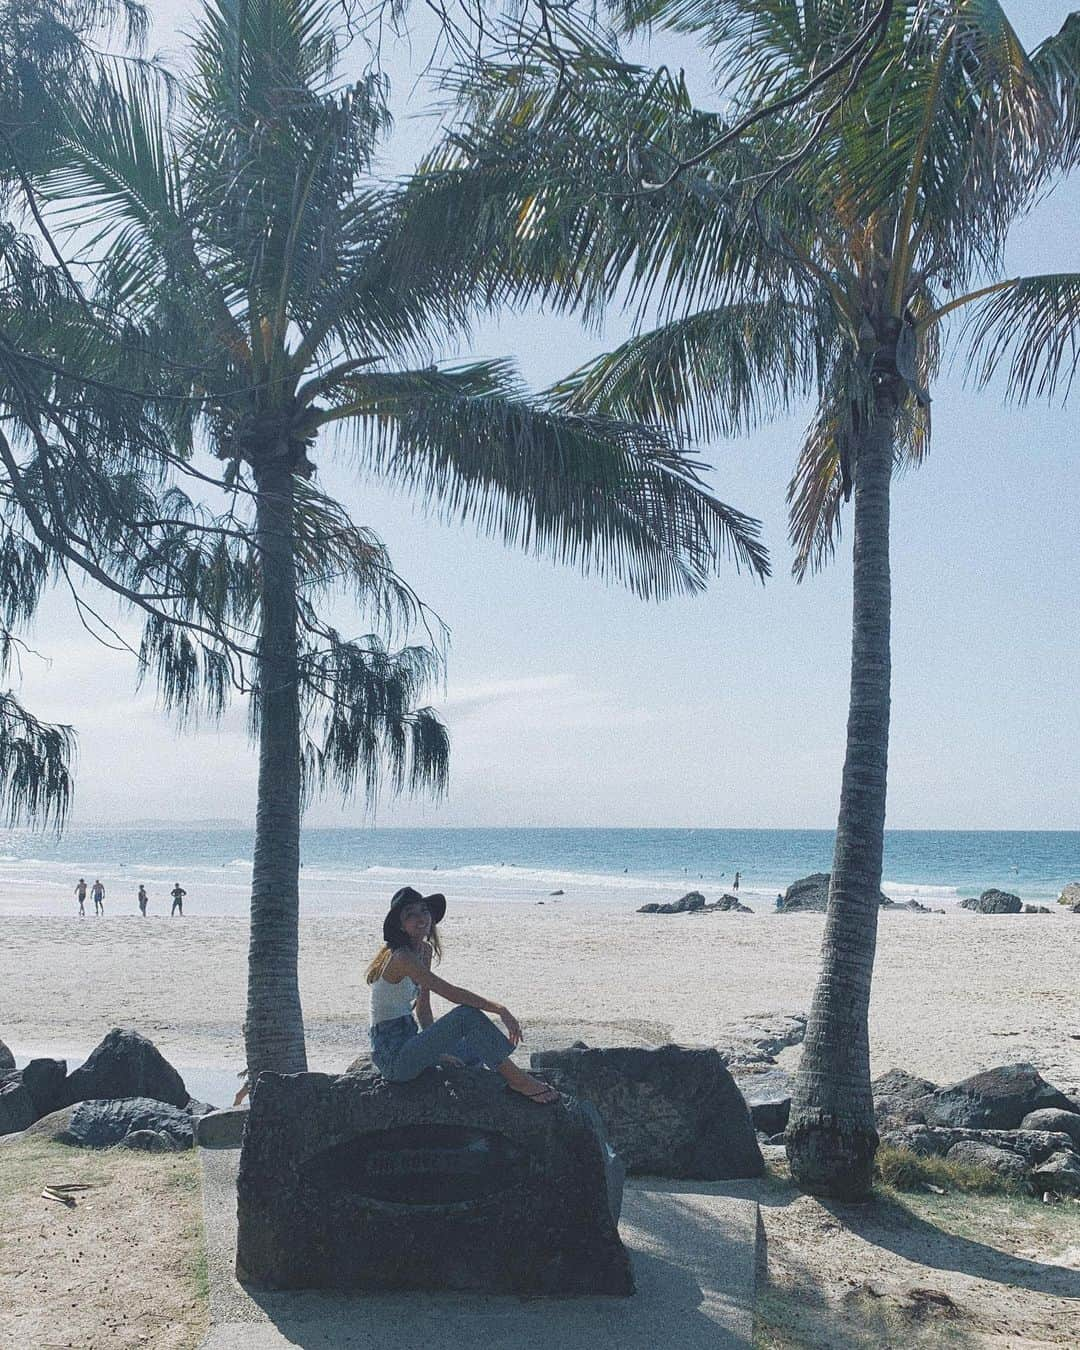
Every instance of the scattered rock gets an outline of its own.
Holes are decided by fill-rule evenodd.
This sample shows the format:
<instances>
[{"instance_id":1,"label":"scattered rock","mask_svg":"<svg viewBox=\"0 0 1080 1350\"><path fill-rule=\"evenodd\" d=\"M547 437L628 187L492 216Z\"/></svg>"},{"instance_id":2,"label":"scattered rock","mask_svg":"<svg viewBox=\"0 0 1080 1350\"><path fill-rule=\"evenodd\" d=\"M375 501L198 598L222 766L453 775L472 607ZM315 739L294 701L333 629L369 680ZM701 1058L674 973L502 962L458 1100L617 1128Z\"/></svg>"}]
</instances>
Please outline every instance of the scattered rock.
<instances>
[{"instance_id":1,"label":"scattered rock","mask_svg":"<svg viewBox=\"0 0 1080 1350\"><path fill-rule=\"evenodd\" d=\"M1070 1111L1050 1108L1037 1110L1026 1115L1020 1124L1020 1128L1026 1130L1039 1130L1067 1134L1073 1140L1075 1147L1080 1148L1080 1114Z\"/></svg>"},{"instance_id":2,"label":"scattered rock","mask_svg":"<svg viewBox=\"0 0 1080 1350\"><path fill-rule=\"evenodd\" d=\"M660 904L655 902L650 902L638 908L637 913L656 913L660 911Z\"/></svg>"},{"instance_id":3,"label":"scattered rock","mask_svg":"<svg viewBox=\"0 0 1080 1350\"><path fill-rule=\"evenodd\" d=\"M805 1037L807 1020L807 1014L786 1014L760 1013L752 1014L726 1031L717 1047L722 1059L728 1067L751 1064L770 1065L775 1063L775 1054L785 1048L802 1043Z\"/></svg>"},{"instance_id":4,"label":"scattered rock","mask_svg":"<svg viewBox=\"0 0 1080 1350\"><path fill-rule=\"evenodd\" d=\"M1023 912L1027 914L1051 914L1050 908L1030 904L1023 905Z\"/></svg>"},{"instance_id":5,"label":"scattered rock","mask_svg":"<svg viewBox=\"0 0 1080 1350\"><path fill-rule=\"evenodd\" d=\"M30 1061L21 1071L22 1082L30 1094L34 1107L35 1119L47 1114L66 1104L65 1090L65 1080L67 1076L67 1061L48 1058L39 1058Z\"/></svg>"},{"instance_id":6,"label":"scattered rock","mask_svg":"<svg viewBox=\"0 0 1080 1350\"><path fill-rule=\"evenodd\" d=\"M743 913L753 913L752 909L741 902L737 896L725 894L720 900L711 905L707 905L703 908L709 911L738 912Z\"/></svg>"},{"instance_id":7,"label":"scattered rock","mask_svg":"<svg viewBox=\"0 0 1080 1350\"><path fill-rule=\"evenodd\" d=\"M755 1129L771 1137L782 1133L787 1128L794 1078L783 1068L766 1065L741 1065L731 1068L732 1075L748 1106Z\"/></svg>"},{"instance_id":8,"label":"scattered rock","mask_svg":"<svg viewBox=\"0 0 1080 1350\"><path fill-rule=\"evenodd\" d=\"M5 1074L15 1070L15 1060L13 1054L4 1042L0 1039L0 1074Z\"/></svg>"},{"instance_id":9,"label":"scattered rock","mask_svg":"<svg viewBox=\"0 0 1080 1350\"><path fill-rule=\"evenodd\" d=\"M135 1031L116 1028L110 1031L82 1065L68 1076L65 1087L65 1105L82 1101L123 1098L150 1098L179 1107L186 1105L189 1095L181 1077L150 1041Z\"/></svg>"},{"instance_id":10,"label":"scattered rock","mask_svg":"<svg viewBox=\"0 0 1080 1350\"><path fill-rule=\"evenodd\" d=\"M1056 903L1074 908L1080 905L1080 881L1069 883L1064 887Z\"/></svg>"},{"instance_id":11,"label":"scattered rock","mask_svg":"<svg viewBox=\"0 0 1080 1350\"><path fill-rule=\"evenodd\" d=\"M369 1052L361 1052L348 1066L344 1072L348 1075L359 1073L371 1068L372 1064L371 1056Z\"/></svg>"},{"instance_id":12,"label":"scattered rock","mask_svg":"<svg viewBox=\"0 0 1080 1350\"><path fill-rule=\"evenodd\" d=\"M136 1150L157 1153L174 1151L174 1144L170 1136L164 1132L147 1129L140 1129L129 1132L120 1142L120 1147Z\"/></svg>"},{"instance_id":13,"label":"scattered rock","mask_svg":"<svg viewBox=\"0 0 1080 1350\"><path fill-rule=\"evenodd\" d=\"M51 1113L34 1123L29 1133L72 1145L93 1148L110 1147L120 1143L130 1134L137 1131L163 1132L171 1138L175 1147L181 1149L192 1148L194 1119L178 1108L154 1099L137 1097L106 1100L83 1101Z\"/></svg>"},{"instance_id":14,"label":"scattered rock","mask_svg":"<svg viewBox=\"0 0 1080 1350\"><path fill-rule=\"evenodd\" d=\"M335 1078L322 1074L260 1074L254 1092L239 1165L236 1275L244 1282L267 1288L446 1289L538 1295L632 1294L634 1277L616 1228L619 1168L613 1167L595 1113L573 1101L541 1108L507 1092L499 1075L471 1070L454 1070L392 1085L372 1071Z\"/></svg>"},{"instance_id":15,"label":"scattered rock","mask_svg":"<svg viewBox=\"0 0 1080 1350\"><path fill-rule=\"evenodd\" d=\"M237 1107L212 1112L198 1118L195 1127L195 1139L199 1146L205 1148L238 1148L242 1142L243 1132L249 1113L248 1107Z\"/></svg>"},{"instance_id":16,"label":"scattered rock","mask_svg":"<svg viewBox=\"0 0 1080 1350\"><path fill-rule=\"evenodd\" d=\"M655 1049L628 1047L538 1052L530 1057L533 1071L567 1093L591 1103L598 1112L613 1146L631 1173L712 1180L760 1175L763 1165L747 1105L717 1050L670 1045Z\"/></svg>"},{"instance_id":17,"label":"scattered rock","mask_svg":"<svg viewBox=\"0 0 1080 1350\"><path fill-rule=\"evenodd\" d=\"M565 890L559 889L549 893L549 897L561 897L565 895Z\"/></svg>"},{"instance_id":18,"label":"scattered rock","mask_svg":"<svg viewBox=\"0 0 1080 1350\"><path fill-rule=\"evenodd\" d=\"M16 1072L0 1083L0 1136L22 1131L32 1124L34 1117L33 1099Z\"/></svg>"},{"instance_id":19,"label":"scattered rock","mask_svg":"<svg viewBox=\"0 0 1080 1350\"><path fill-rule=\"evenodd\" d=\"M906 1149L921 1156L946 1156L955 1144L965 1141L974 1141L1015 1152L1024 1158L1029 1167L1039 1164L1057 1151L1068 1151L1071 1147L1071 1139L1065 1134L1036 1130L977 1130L913 1125L884 1133L880 1141L883 1146Z\"/></svg>"},{"instance_id":20,"label":"scattered rock","mask_svg":"<svg viewBox=\"0 0 1080 1350\"><path fill-rule=\"evenodd\" d=\"M827 908L828 897L831 873L816 873L793 882L784 893L778 912L786 913L795 912L824 912ZM886 906L890 903L885 894L879 891L879 904Z\"/></svg>"},{"instance_id":21,"label":"scattered rock","mask_svg":"<svg viewBox=\"0 0 1080 1350\"><path fill-rule=\"evenodd\" d=\"M1031 1063L1017 1063L997 1067L974 1075L955 1084L939 1089L925 1108L926 1123L934 1125L987 1129L1012 1129L1019 1126L1025 1115L1042 1108L1070 1109L1069 1099L1045 1081Z\"/></svg>"},{"instance_id":22,"label":"scattered rock","mask_svg":"<svg viewBox=\"0 0 1080 1350\"><path fill-rule=\"evenodd\" d=\"M1032 1170L1031 1181L1037 1192L1057 1195L1080 1196L1080 1157L1073 1150L1064 1150L1054 1153Z\"/></svg>"},{"instance_id":23,"label":"scattered rock","mask_svg":"<svg viewBox=\"0 0 1080 1350\"><path fill-rule=\"evenodd\" d=\"M1018 896L996 889L990 888L979 897L966 899L961 902L961 908L988 914L1005 914L1020 913L1023 907L1022 902Z\"/></svg>"},{"instance_id":24,"label":"scattered rock","mask_svg":"<svg viewBox=\"0 0 1080 1350\"><path fill-rule=\"evenodd\" d=\"M1007 1180L1021 1181L1027 1175L1028 1166L1023 1156L1011 1149L993 1145L981 1140L961 1140L951 1146L945 1156L948 1161L961 1164L980 1166Z\"/></svg>"},{"instance_id":25,"label":"scattered rock","mask_svg":"<svg viewBox=\"0 0 1080 1350\"><path fill-rule=\"evenodd\" d=\"M872 1082L876 1126L880 1132L896 1129L909 1124L925 1124L925 1106L937 1089L934 1083L893 1068Z\"/></svg>"},{"instance_id":26,"label":"scattered rock","mask_svg":"<svg viewBox=\"0 0 1080 1350\"><path fill-rule=\"evenodd\" d=\"M209 1103L199 1101L190 1097L183 1109L190 1115L194 1117L201 1117L211 1113L217 1112L219 1108Z\"/></svg>"}]
</instances>

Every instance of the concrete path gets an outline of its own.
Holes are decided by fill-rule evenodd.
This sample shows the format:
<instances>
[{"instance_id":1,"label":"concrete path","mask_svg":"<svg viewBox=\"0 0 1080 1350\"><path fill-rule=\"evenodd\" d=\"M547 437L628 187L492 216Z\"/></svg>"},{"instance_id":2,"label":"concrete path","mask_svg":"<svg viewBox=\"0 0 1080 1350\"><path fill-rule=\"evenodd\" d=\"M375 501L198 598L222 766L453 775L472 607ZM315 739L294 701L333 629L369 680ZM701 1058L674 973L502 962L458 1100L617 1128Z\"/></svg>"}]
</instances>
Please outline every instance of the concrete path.
<instances>
[{"instance_id":1,"label":"concrete path","mask_svg":"<svg viewBox=\"0 0 1080 1350\"><path fill-rule=\"evenodd\" d=\"M236 1229L235 1181L239 1149L200 1149L209 1268L211 1329L202 1350L386 1350L387 1345L437 1347L441 1350L674 1350L751 1350L759 1219L756 1202L739 1197L739 1183L696 1183L637 1178L627 1182L620 1231L632 1260L637 1287L634 1297L565 1299L445 1294L340 1295L325 1293L249 1293L233 1276Z\"/></svg>"}]
</instances>

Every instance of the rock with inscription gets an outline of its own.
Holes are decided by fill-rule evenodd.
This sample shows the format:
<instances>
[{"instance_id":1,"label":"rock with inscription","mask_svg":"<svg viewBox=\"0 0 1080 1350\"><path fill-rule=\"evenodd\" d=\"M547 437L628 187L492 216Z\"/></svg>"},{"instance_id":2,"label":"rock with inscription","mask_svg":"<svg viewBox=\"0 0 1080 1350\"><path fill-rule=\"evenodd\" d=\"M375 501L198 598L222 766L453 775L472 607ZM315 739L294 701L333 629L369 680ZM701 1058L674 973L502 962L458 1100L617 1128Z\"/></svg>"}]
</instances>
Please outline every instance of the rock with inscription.
<instances>
[{"instance_id":1,"label":"rock with inscription","mask_svg":"<svg viewBox=\"0 0 1080 1350\"><path fill-rule=\"evenodd\" d=\"M974 1075L957 1083L938 1089L924 1108L925 1123L932 1125L985 1129L1015 1129L1031 1111L1047 1108L1069 1110L1071 1106L1068 1098L1044 1080L1033 1064L1022 1062L997 1067Z\"/></svg>"},{"instance_id":2,"label":"rock with inscription","mask_svg":"<svg viewBox=\"0 0 1080 1350\"><path fill-rule=\"evenodd\" d=\"M709 1180L759 1176L764 1166L747 1105L717 1049L670 1045L654 1049L631 1047L536 1052L530 1059L534 1071L560 1089L595 1105L615 1150L631 1173Z\"/></svg>"},{"instance_id":3,"label":"rock with inscription","mask_svg":"<svg viewBox=\"0 0 1080 1350\"><path fill-rule=\"evenodd\" d=\"M1057 903L1063 905L1073 908L1080 906L1080 882L1071 882L1066 885L1059 896Z\"/></svg>"},{"instance_id":4,"label":"rock with inscription","mask_svg":"<svg viewBox=\"0 0 1080 1350\"><path fill-rule=\"evenodd\" d=\"M825 912L827 906L831 873L817 873L798 880L790 885L785 892L780 903L776 910L783 913L800 912ZM879 904L886 907L889 902L885 894L879 891Z\"/></svg>"},{"instance_id":5,"label":"rock with inscription","mask_svg":"<svg viewBox=\"0 0 1080 1350\"><path fill-rule=\"evenodd\" d=\"M13 1055L8 1046L0 1039L0 1075L10 1072L15 1070L15 1060Z\"/></svg>"},{"instance_id":6,"label":"rock with inscription","mask_svg":"<svg viewBox=\"0 0 1080 1350\"><path fill-rule=\"evenodd\" d=\"M327 1288L361 1290L438 1289L531 1295L627 1294L634 1291L630 1264L617 1232L606 1145L594 1114L570 1100L543 1108L507 1091L502 1077L481 1069L428 1071L409 1083L389 1083L371 1069L345 1075L261 1073L256 1084L245 1131L238 1178L237 1277L263 1288Z\"/></svg>"},{"instance_id":7,"label":"rock with inscription","mask_svg":"<svg viewBox=\"0 0 1080 1350\"><path fill-rule=\"evenodd\" d=\"M111 1030L80 1067L72 1072L66 1080L64 1104L93 1100L145 1097L182 1107L189 1101L189 1095L181 1077L151 1042L136 1031L116 1028Z\"/></svg>"},{"instance_id":8,"label":"rock with inscription","mask_svg":"<svg viewBox=\"0 0 1080 1350\"><path fill-rule=\"evenodd\" d=\"M1022 912L1023 904L1018 896L991 887L977 898L969 898L961 901L961 907L967 909L986 914L1012 914Z\"/></svg>"}]
</instances>

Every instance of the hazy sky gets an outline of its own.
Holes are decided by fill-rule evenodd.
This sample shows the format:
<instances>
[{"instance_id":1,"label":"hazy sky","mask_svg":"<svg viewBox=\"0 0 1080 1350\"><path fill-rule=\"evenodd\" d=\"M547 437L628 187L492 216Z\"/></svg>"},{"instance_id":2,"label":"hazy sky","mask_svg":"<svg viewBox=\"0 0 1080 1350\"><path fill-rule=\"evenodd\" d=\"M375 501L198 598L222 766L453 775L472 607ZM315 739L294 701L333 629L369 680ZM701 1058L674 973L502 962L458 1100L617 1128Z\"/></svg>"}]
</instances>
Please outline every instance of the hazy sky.
<instances>
[{"instance_id":1,"label":"hazy sky","mask_svg":"<svg viewBox=\"0 0 1080 1350\"><path fill-rule=\"evenodd\" d=\"M718 496L763 520L776 575L764 588L729 570L702 597L646 606L626 593L435 521L320 446L321 482L385 539L397 569L452 629L447 690L436 702L451 729L453 752L449 799L382 801L377 824L483 825L830 826L835 823L846 716L850 627L850 532L828 572L799 586L790 579L783 497L808 410L749 439L700 446ZM893 700L888 824L895 828L1079 828L1080 781L1077 612L1080 607L1080 479L1075 408L1003 408L1000 392L966 393L961 369L946 371L935 391L933 451L926 466L896 482L893 511ZM132 657L103 649L79 627L68 604L58 596L45 604L22 664L21 696L37 715L74 724L81 740L74 822L254 817L254 761L240 706L218 728L178 731L147 692L137 696ZM603 335L584 334L574 321L533 315L483 324L467 356L515 355L530 383L539 388L625 336L626 320L614 314ZM1010 264L1016 272L1071 270L1080 265L1080 192L1075 181L1061 188L1016 233ZM385 170L407 170L431 139L409 71L427 49L417 41L413 54L390 53L400 120ZM1025 1L1005 6L1026 42L1058 29L1070 5ZM179 51L175 34L196 10L193 3L155 3L159 44ZM360 824L367 818L363 802L313 806L310 824ZM679 65L688 55L657 42L652 58Z\"/></svg>"}]
</instances>

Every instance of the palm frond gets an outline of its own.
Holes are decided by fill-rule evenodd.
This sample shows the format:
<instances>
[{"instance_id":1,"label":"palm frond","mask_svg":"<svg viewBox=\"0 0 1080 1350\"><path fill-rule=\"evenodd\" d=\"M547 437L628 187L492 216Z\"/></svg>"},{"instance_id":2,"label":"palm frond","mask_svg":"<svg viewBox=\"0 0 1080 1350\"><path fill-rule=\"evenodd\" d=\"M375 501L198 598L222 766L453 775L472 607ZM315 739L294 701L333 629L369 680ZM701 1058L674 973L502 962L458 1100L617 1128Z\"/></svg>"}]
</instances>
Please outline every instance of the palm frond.
<instances>
[{"instance_id":1,"label":"palm frond","mask_svg":"<svg viewBox=\"0 0 1080 1350\"><path fill-rule=\"evenodd\" d=\"M506 363L479 363L455 369L357 375L351 382L351 399L326 415L326 421L346 420L370 467L442 508L446 517L473 520L488 535L627 584L638 595L653 597L699 590L724 555L761 578L770 571L757 522L717 500L701 483L701 466L686 457L660 429L603 416L563 412L549 402L527 398Z\"/></svg>"},{"instance_id":2,"label":"palm frond","mask_svg":"<svg viewBox=\"0 0 1080 1350\"><path fill-rule=\"evenodd\" d=\"M658 422L681 434L704 440L743 434L813 390L815 379L815 317L805 306L781 300L764 300L702 310L645 334L639 335L560 382L550 393L560 407L578 412L601 413L639 422Z\"/></svg>"},{"instance_id":3,"label":"palm frond","mask_svg":"<svg viewBox=\"0 0 1080 1350\"><path fill-rule=\"evenodd\" d=\"M1007 398L1022 404L1033 398L1067 397L1080 364L1080 273L1058 273L1023 278L979 303L965 326L962 337L969 343L968 368L979 387L989 383L1007 362Z\"/></svg>"}]
</instances>

